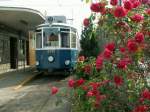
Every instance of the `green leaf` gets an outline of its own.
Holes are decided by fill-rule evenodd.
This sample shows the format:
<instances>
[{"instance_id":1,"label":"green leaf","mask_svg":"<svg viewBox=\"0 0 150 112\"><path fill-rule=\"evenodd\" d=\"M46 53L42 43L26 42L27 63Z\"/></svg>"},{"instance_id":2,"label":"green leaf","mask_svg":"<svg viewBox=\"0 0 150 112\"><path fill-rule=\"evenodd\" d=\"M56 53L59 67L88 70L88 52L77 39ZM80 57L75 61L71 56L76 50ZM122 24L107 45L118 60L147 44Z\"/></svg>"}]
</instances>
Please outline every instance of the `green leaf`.
<instances>
[{"instance_id":1,"label":"green leaf","mask_svg":"<svg viewBox=\"0 0 150 112\"><path fill-rule=\"evenodd\" d=\"M89 3L90 1L91 0L86 0L86 3Z\"/></svg>"}]
</instances>

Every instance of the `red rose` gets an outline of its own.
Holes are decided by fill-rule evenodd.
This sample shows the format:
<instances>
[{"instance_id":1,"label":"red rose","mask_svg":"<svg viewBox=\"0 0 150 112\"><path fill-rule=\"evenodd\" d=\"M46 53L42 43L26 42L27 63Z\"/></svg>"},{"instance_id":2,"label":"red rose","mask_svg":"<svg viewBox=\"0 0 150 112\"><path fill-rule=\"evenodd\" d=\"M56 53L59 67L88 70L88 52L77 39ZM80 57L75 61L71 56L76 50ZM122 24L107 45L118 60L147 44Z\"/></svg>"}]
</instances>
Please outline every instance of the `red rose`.
<instances>
[{"instance_id":1,"label":"red rose","mask_svg":"<svg viewBox=\"0 0 150 112\"><path fill-rule=\"evenodd\" d=\"M150 91L147 89L145 89L142 93L142 95L141 93L142 98L150 100Z\"/></svg>"},{"instance_id":2,"label":"red rose","mask_svg":"<svg viewBox=\"0 0 150 112\"><path fill-rule=\"evenodd\" d=\"M118 18L121 18L126 16L127 15L127 11L122 7L121 6L117 6L117 7L114 11L114 16Z\"/></svg>"},{"instance_id":3,"label":"red rose","mask_svg":"<svg viewBox=\"0 0 150 112\"><path fill-rule=\"evenodd\" d=\"M121 59L117 65L118 68L121 69L125 69L127 67L127 63L123 58L122 61Z\"/></svg>"},{"instance_id":4,"label":"red rose","mask_svg":"<svg viewBox=\"0 0 150 112\"><path fill-rule=\"evenodd\" d=\"M99 3L99 13L100 11L103 15L106 11L105 6L107 5L104 3Z\"/></svg>"},{"instance_id":5,"label":"red rose","mask_svg":"<svg viewBox=\"0 0 150 112\"><path fill-rule=\"evenodd\" d=\"M90 11L96 12L100 12L100 8L99 3L92 3L90 9L92 10Z\"/></svg>"},{"instance_id":6,"label":"red rose","mask_svg":"<svg viewBox=\"0 0 150 112\"><path fill-rule=\"evenodd\" d=\"M122 47L119 48L119 49L121 53L124 53L126 50L126 48Z\"/></svg>"},{"instance_id":7,"label":"red rose","mask_svg":"<svg viewBox=\"0 0 150 112\"><path fill-rule=\"evenodd\" d=\"M98 56L96 60L96 69L99 70L102 68L103 64L103 57L102 56Z\"/></svg>"},{"instance_id":8,"label":"red rose","mask_svg":"<svg viewBox=\"0 0 150 112\"><path fill-rule=\"evenodd\" d=\"M95 96L94 95L93 91L88 91L86 96L89 97Z\"/></svg>"},{"instance_id":9,"label":"red rose","mask_svg":"<svg viewBox=\"0 0 150 112\"><path fill-rule=\"evenodd\" d=\"M77 86L83 85L82 84L86 81L82 78L80 78L80 79L76 81Z\"/></svg>"},{"instance_id":10,"label":"red rose","mask_svg":"<svg viewBox=\"0 0 150 112\"><path fill-rule=\"evenodd\" d=\"M104 10L100 11L102 15L105 15L107 12L105 8Z\"/></svg>"},{"instance_id":11,"label":"red rose","mask_svg":"<svg viewBox=\"0 0 150 112\"><path fill-rule=\"evenodd\" d=\"M139 100L141 104L142 103L144 102L144 98L140 98Z\"/></svg>"},{"instance_id":12,"label":"red rose","mask_svg":"<svg viewBox=\"0 0 150 112\"><path fill-rule=\"evenodd\" d=\"M146 105L140 105L136 107L135 108L132 112L147 112L148 108Z\"/></svg>"},{"instance_id":13,"label":"red rose","mask_svg":"<svg viewBox=\"0 0 150 112\"><path fill-rule=\"evenodd\" d=\"M131 10L133 7L133 5L131 1L125 1L124 4L124 8L128 10Z\"/></svg>"},{"instance_id":14,"label":"red rose","mask_svg":"<svg viewBox=\"0 0 150 112\"><path fill-rule=\"evenodd\" d=\"M146 12L149 16L150 15L150 8L146 10Z\"/></svg>"},{"instance_id":15,"label":"red rose","mask_svg":"<svg viewBox=\"0 0 150 112\"><path fill-rule=\"evenodd\" d=\"M133 40L128 40L127 45L127 49L128 47L129 52L136 52L138 48L137 43Z\"/></svg>"},{"instance_id":16,"label":"red rose","mask_svg":"<svg viewBox=\"0 0 150 112\"><path fill-rule=\"evenodd\" d=\"M51 90L51 94L53 95L57 93L58 92L58 88L56 87L52 87Z\"/></svg>"},{"instance_id":17,"label":"red rose","mask_svg":"<svg viewBox=\"0 0 150 112\"><path fill-rule=\"evenodd\" d=\"M111 51L113 51L115 49L115 45L114 42L110 42L112 43L108 43L105 48L106 48Z\"/></svg>"},{"instance_id":18,"label":"red rose","mask_svg":"<svg viewBox=\"0 0 150 112\"><path fill-rule=\"evenodd\" d=\"M109 49L105 48L104 53L105 54L103 54L105 59L110 59L112 55L112 53Z\"/></svg>"},{"instance_id":19,"label":"red rose","mask_svg":"<svg viewBox=\"0 0 150 112\"><path fill-rule=\"evenodd\" d=\"M79 62L83 62L85 59L85 57L84 56L80 56L78 59Z\"/></svg>"},{"instance_id":20,"label":"red rose","mask_svg":"<svg viewBox=\"0 0 150 112\"><path fill-rule=\"evenodd\" d=\"M82 86L82 88L85 92L86 91L88 90L88 86Z\"/></svg>"},{"instance_id":21,"label":"red rose","mask_svg":"<svg viewBox=\"0 0 150 112\"><path fill-rule=\"evenodd\" d=\"M89 19L85 18L83 22L84 26L87 27L88 27L90 23Z\"/></svg>"},{"instance_id":22,"label":"red rose","mask_svg":"<svg viewBox=\"0 0 150 112\"><path fill-rule=\"evenodd\" d=\"M84 68L84 73L89 74L91 73L92 69L90 65L86 65Z\"/></svg>"},{"instance_id":23,"label":"red rose","mask_svg":"<svg viewBox=\"0 0 150 112\"><path fill-rule=\"evenodd\" d=\"M90 9L94 12L99 12L104 13L105 12L105 8L106 4L104 3L92 3Z\"/></svg>"},{"instance_id":24,"label":"red rose","mask_svg":"<svg viewBox=\"0 0 150 112\"><path fill-rule=\"evenodd\" d=\"M135 41L139 43L142 43L144 41L144 37L143 33L139 32L137 33L136 33L135 37Z\"/></svg>"},{"instance_id":25,"label":"red rose","mask_svg":"<svg viewBox=\"0 0 150 112\"><path fill-rule=\"evenodd\" d=\"M75 85L75 81L73 79L69 79L68 84L69 87L74 87Z\"/></svg>"},{"instance_id":26,"label":"red rose","mask_svg":"<svg viewBox=\"0 0 150 112\"><path fill-rule=\"evenodd\" d=\"M93 82L88 85L92 86L93 91L94 90L97 90L99 86L100 88L101 84L97 82Z\"/></svg>"},{"instance_id":27,"label":"red rose","mask_svg":"<svg viewBox=\"0 0 150 112\"><path fill-rule=\"evenodd\" d=\"M114 77L114 81L116 86L121 86L123 83L123 78L120 76L115 75Z\"/></svg>"},{"instance_id":28,"label":"red rose","mask_svg":"<svg viewBox=\"0 0 150 112\"><path fill-rule=\"evenodd\" d=\"M118 4L118 0L110 0L110 4L113 6L116 6Z\"/></svg>"},{"instance_id":29,"label":"red rose","mask_svg":"<svg viewBox=\"0 0 150 112\"><path fill-rule=\"evenodd\" d=\"M140 1L144 4L146 4L150 1L148 0L142 0Z\"/></svg>"},{"instance_id":30,"label":"red rose","mask_svg":"<svg viewBox=\"0 0 150 112\"><path fill-rule=\"evenodd\" d=\"M131 20L136 22L140 22L144 20L144 17L143 16L139 14L136 14L132 16L131 19Z\"/></svg>"},{"instance_id":31,"label":"red rose","mask_svg":"<svg viewBox=\"0 0 150 112\"><path fill-rule=\"evenodd\" d=\"M138 1L134 1L136 2L133 2L133 8L136 8L140 6L142 4Z\"/></svg>"}]
</instances>

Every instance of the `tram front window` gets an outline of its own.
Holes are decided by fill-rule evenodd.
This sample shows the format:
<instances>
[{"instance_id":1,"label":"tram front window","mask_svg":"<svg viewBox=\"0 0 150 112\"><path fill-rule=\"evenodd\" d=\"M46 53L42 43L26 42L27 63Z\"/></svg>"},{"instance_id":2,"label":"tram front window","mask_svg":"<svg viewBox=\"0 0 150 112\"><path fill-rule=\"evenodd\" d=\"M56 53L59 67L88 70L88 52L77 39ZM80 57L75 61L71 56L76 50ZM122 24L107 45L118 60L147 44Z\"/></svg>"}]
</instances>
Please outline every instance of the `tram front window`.
<instances>
[{"instance_id":1,"label":"tram front window","mask_svg":"<svg viewBox=\"0 0 150 112\"><path fill-rule=\"evenodd\" d=\"M46 28L48 29L44 29L43 34L43 38L44 44L43 42L44 46L45 47L58 47L59 46L59 42L58 29L56 28L50 29L52 28Z\"/></svg>"}]
</instances>

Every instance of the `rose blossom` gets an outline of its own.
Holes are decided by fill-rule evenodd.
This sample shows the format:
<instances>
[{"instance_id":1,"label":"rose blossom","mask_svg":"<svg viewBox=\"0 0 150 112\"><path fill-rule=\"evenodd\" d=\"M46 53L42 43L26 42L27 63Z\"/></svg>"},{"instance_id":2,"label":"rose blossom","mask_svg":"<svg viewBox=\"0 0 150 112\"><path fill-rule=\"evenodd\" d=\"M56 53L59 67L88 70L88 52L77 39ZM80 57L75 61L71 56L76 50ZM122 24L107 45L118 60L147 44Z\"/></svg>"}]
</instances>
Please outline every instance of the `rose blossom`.
<instances>
[{"instance_id":1,"label":"rose blossom","mask_svg":"<svg viewBox=\"0 0 150 112\"><path fill-rule=\"evenodd\" d=\"M115 75L114 77L114 81L116 86L121 86L123 83L123 78L120 76Z\"/></svg>"},{"instance_id":2,"label":"rose blossom","mask_svg":"<svg viewBox=\"0 0 150 112\"><path fill-rule=\"evenodd\" d=\"M85 18L83 21L84 26L87 27L88 27L90 23L89 19Z\"/></svg>"},{"instance_id":3,"label":"rose blossom","mask_svg":"<svg viewBox=\"0 0 150 112\"><path fill-rule=\"evenodd\" d=\"M148 0L142 0L140 1L144 4L146 4L150 1Z\"/></svg>"},{"instance_id":4,"label":"rose blossom","mask_svg":"<svg viewBox=\"0 0 150 112\"><path fill-rule=\"evenodd\" d=\"M141 94L142 98L150 100L150 91L148 89L144 89L144 92L143 90Z\"/></svg>"},{"instance_id":5,"label":"rose blossom","mask_svg":"<svg viewBox=\"0 0 150 112\"><path fill-rule=\"evenodd\" d=\"M84 85L83 84L82 88L85 92L86 91L89 89L88 86Z\"/></svg>"},{"instance_id":6,"label":"rose blossom","mask_svg":"<svg viewBox=\"0 0 150 112\"><path fill-rule=\"evenodd\" d=\"M135 108L132 112L147 112L148 108L146 105L140 105L136 107Z\"/></svg>"},{"instance_id":7,"label":"rose blossom","mask_svg":"<svg viewBox=\"0 0 150 112\"><path fill-rule=\"evenodd\" d=\"M88 85L92 86L93 91L94 90L97 90L99 86L100 87L101 86L100 83L96 82L93 82Z\"/></svg>"},{"instance_id":8,"label":"rose blossom","mask_svg":"<svg viewBox=\"0 0 150 112\"><path fill-rule=\"evenodd\" d=\"M99 12L101 12L101 14L105 14L106 10L105 8L106 4L104 3L99 3Z\"/></svg>"},{"instance_id":9,"label":"rose blossom","mask_svg":"<svg viewBox=\"0 0 150 112\"><path fill-rule=\"evenodd\" d=\"M146 10L146 12L149 16L150 15L150 8Z\"/></svg>"},{"instance_id":10,"label":"rose blossom","mask_svg":"<svg viewBox=\"0 0 150 112\"><path fill-rule=\"evenodd\" d=\"M118 68L121 69L125 69L127 66L127 62L126 61L122 59L122 61L121 59L117 65Z\"/></svg>"},{"instance_id":11,"label":"rose blossom","mask_svg":"<svg viewBox=\"0 0 150 112\"><path fill-rule=\"evenodd\" d=\"M136 2L133 2L133 8L136 8L140 6L142 4L138 1L134 1Z\"/></svg>"},{"instance_id":12,"label":"rose blossom","mask_svg":"<svg viewBox=\"0 0 150 112\"><path fill-rule=\"evenodd\" d=\"M92 3L90 9L94 12L98 12L105 13L106 8L105 10L105 8L106 4L101 2L102 3L98 2L100 3Z\"/></svg>"},{"instance_id":13,"label":"rose blossom","mask_svg":"<svg viewBox=\"0 0 150 112\"><path fill-rule=\"evenodd\" d=\"M105 59L110 59L112 55L112 52L108 49L106 47L103 54Z\"/></svg>"},{"instance_id":14,"label":"rose blossom","mask_svg":"<svg viewBox=\"0 0 150 112\"><path fill-rule=\"evenodd\" d=\"M131 1L125 1L124 4L124 8L128 10L131 10L133 7L133 5Z\"/></svg>"},{"instance_id":15,"label":"rose blossom","mask_svg":"<svg viewBox=\"0 0 150 112\"><path fill-rule=\"evenodd\" d=\"M118 0L110 0L110 4L113 6L116 6L118 4Z\"/></svg>"},{"instance_id":16,"label":"rose blossom","mask_svg":"<svg viewBox=\"0 0 150 112\"><path fill-rule=\"evenodd\" d=\"M127 15L127 11L122 7L121 6L117 6L117 7L114 11L114 16L118 18L121 18L126 16Z\"/></svg>"},{"instance_id":17,"label":"rose blossom","mask_svg":"<svg viewBox=\"0 0 150 112\"><path fill-rule=\"evenodd\" d=\"M75 85L75 81L73 79L69 79L68 84L69 87L74 87Z\"/></svg>"},{"instance_id":18,"label":"rose blossom","mask_svg":"<svg viewBox=\"0 0 150 112\"><path fill-rule=\"evenodd\" d=\"M86 81L82 78L80 78L80 79L76 81L77 86L83 85L82 84Z\"/></svg>"},{"instance_id":19,"label":"rose blossom","mask_svg":"<svg viewBox=\"0 0 150 112\"><path fill-rule=\"evenodd\" d=\"M53 86L51 89L51 94L53 95L57 93L58 92L58 88Z\"/></svg>"},{"instance_id":20,"label":"rose blossom","mask_svg":"<svg viewBox=\"0 0 150 112\"><path fill-rule=\"evenodd\" d=\"M94 12L99 12L100 10L99 3L92 3L90 9Z\"/></svg>"},{"instance_id":21,"label":"rose blossom","mask_svg":"<svg viewBox=\"0 0 150 112\"><path fill-rule=\"evenodd\" d=\"M140 22L144 20L144 17L143 16L139 14L136 14L132 16L131 19L131 20L136 22Z\"/></svg>"},{"instance_id":22,"label":"rose blossom","mask_svg":"<svg viewBox=\"0 0 150 112\"><path fill-rule=\"evenodd\" d=\"M78 60L79 62L83 62L85 59L85 57L83 56L79 56Z\"/></svg>"},{"instance_id":23,"label":"rose blossom","mask_svg":"<svg viewBox=\"0 0 150 112\"><path fill-rule=\"evenodd\" d=\"M119 49L121 53L125 53L126 49L127 48L121 47Z\"/></svg>"},{"instance_id":24,"label":"rose blossom","mask_svg":"<svg viewBox=\"0 0 150 112\"><path fill-rule=\"evenodd\" d=\"M127 45L127 49L128 47L129 52L136 52L138 48L138 47L135 41L133 40L128 40Z\"/></svg>"},{"instance_id":25,"label":"rose blossom","mask_svg":"<svg viewBox=\"0 0 150 112\"><path fill-rule=\"evenodd\" d=\"M94 95L93 91L88 91L86 96L89 97L95 96Z\"/></svg>"},{"instance_id":26,"label":"rose blossom","mask_svg":"<svg viewBox=\"0 0 150 112\"><path fill-rule=\"evenodd\" d=\"M144 37L143 33L139 32L137 33L136 33L135 37L135 41L139 43L142 43L144 41Z\"/></svg>"},{"instance_id":27,"label":"rose blossom","mask_svg":"<svg viewBox=\"0 0 150 112\"><path fill-rule=\"evenodd\" d=\"M96 60L96 69L99 70L102 68L103 64L103 57L102 56L98 56Z\"/></svg>"},{"instance_id":28,"label":"rose blossom","mask_svg":"<svg viewBox=\"0 0 150 112\"><path fill-rule=\"evenodd\" d=\"M114 42L110 42L112 43L108 43L105 48L106 48L111 51L113 51L115 49L115 45Z\"/></svg>"}]
</instances>

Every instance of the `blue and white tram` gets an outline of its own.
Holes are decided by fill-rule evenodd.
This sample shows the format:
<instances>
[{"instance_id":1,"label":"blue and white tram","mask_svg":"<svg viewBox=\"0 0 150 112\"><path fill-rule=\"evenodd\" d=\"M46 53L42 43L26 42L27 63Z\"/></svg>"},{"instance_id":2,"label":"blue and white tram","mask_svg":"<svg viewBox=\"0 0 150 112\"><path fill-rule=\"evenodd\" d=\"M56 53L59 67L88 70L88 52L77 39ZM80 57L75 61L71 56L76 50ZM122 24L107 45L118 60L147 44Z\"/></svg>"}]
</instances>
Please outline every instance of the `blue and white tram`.
<instances>
[{"instance_id":1,"label":"blue and white tram","mask_svg":"<svg viewBox=\"0 0 150 112\"><path fill-rule=\"evenodd\" d=\"M43 24L38 27L36 31L36 66L38 71L42 71L51 72L59 70L72 70L75 66L77 59L78 53L78 49L77 45L78 41L78 37L76 28L75 28L70 25L69 25L62 23L52 23L51 25L47 24Z\"/></svg>"}]
</instances>

